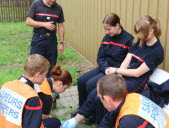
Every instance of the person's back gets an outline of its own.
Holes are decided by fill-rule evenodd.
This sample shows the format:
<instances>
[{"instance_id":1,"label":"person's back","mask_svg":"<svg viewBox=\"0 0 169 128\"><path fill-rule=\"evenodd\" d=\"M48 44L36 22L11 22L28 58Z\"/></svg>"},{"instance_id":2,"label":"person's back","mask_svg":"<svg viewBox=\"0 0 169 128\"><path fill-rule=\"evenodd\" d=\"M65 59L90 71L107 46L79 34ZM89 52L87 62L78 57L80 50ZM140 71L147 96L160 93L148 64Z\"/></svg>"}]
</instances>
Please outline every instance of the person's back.
<instances>
[{"instance_id":1,"label":"person's back","mask_svg":"<svg viewBox=\"0 0 169 128\"><path fill-rule=\"evenodd\" d=\"M34 89L34 84L41 84L47 73L49 69L49 62L44 57L40 55L35 54L30 56L29 57L25 63L23 75L18 79L10 82L5 83L2 87L0 91L0 128L14 128L12 127L19 128L38 128L43 127L41 114L42 116L42 106L36 91Z\"/></svg>"},{"instance_id":2,"label":"person's back","mask_svg":"<svg viewBox=\"0 0 169 128\"><path fill-rule=\"evenodd\" d=\"M98 91L98 95L101 100L101 101L105 107L109 112L103 119L101 123L98 127L99 128L109 128L115 126L113 127L124 128L143 128L141 127L148 128L168 128L169 126L169 116L163 111L161 107L160 107L149 99L145 97L140 94L136 93L127 94L127 90L126 86L125 81L124 79L115 74L109 74L99 80L97 89ZM112 82L115 81L117 82Z\"/></svg>"},{"instance_id":3,"label":"person's back","mask_svg":"<svg viewBox=\"0 0 169 128\"><path fill-rule=\"evenodd\" d=\"M10 82L9 82L3 85L1 90L0 91L0 107L0 118L1 122L0 123L0 127L2 128L17 127L15 128L22 126L22 120L23 112L25 107L24 105L26 104L27 100L34 97L38 97L38 96L34 89L32 88L28 85L19 80L15 80Z\"/></svg>"}]
</instances>

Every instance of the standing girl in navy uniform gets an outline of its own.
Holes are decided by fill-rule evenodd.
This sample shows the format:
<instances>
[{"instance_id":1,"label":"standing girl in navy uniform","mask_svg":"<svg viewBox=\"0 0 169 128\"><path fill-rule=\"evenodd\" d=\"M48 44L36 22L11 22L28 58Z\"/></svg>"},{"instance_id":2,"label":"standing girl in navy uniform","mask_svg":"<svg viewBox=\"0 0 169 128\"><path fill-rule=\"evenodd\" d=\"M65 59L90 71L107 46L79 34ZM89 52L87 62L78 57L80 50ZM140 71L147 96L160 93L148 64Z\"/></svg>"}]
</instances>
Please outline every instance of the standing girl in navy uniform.
<instances>
[{"instance_id":1,"label":"standing girl in navy uniform","mask_svg":"<svg viewBox=\"0 0 169 128\"><path fill-rule=\"evenodd\" d=\"M96 84L99 79L105 75L105 70L110 67L119 67L126 56L129 49L132 43L133 37L127 32L126 32L120 24L120 19L117 14L111 13L107 15L106 15L103 21L103 26L105 30L106 34L103 39L100 46L98 53L97 58L98 67L84 74L79 77L78 82L79 102L79 108L81 107L87 98L87 96L95 87L96 89ZM72 116L75 116L77 112L78 111L76 111L72 113Z\"/></svg>"},{"instance_id":2,"label":"standing girl in navy uniform","mask_svg":"<svg viewBox=\"0 0 169 128\"><path fill-rule=\"evenodd\" d=\"M39 92L38 94L40 98L42 101L43 106L42 109L42 115L43 123L45 127L46 128L60 128L61 124L59 119L56 118L51 116L50 113L54 99L52 95L52 91L53 92L57 94L64 92L69 86L70 88L70 86L72 82L72 78L69 72L65 70L61 70L60 67L61 66L54 66L51 71L51 75L52 75L50 78L46 78L41 85L38 86Z\"/></svg>"}]
</instances>

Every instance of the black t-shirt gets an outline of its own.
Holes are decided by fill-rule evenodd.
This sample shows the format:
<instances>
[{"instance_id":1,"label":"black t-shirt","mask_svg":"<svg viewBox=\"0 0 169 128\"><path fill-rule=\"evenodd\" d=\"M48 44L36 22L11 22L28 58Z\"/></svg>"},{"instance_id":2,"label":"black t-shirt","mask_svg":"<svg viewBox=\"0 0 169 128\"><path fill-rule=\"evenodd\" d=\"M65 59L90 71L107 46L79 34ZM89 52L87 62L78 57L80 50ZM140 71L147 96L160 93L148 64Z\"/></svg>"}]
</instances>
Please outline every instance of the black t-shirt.
<instances>
[{"instance_id":1,"label":"black t-shirt","mask_svg":"<svg viewBox=\"0 0 169 128\"><path fill-rule=\"evenodd\" d=\"M128 67L128 69L137 69L141 64L145 62L145 63L148 67L150 70L142 75L138 77L135 77L123 76L124 80L125 79L127 86L128 91L129 93L134 92L141 93L144 88L145 84L147 83L150 76L153 72L155 68L156 68L162 63L164 56L164 51L159 39L151 46L147 46L144 42L142 46L139 46L139 41L135 44L133 44L129 50L129 54L130 52L132 55L131 61Z\"/></svg>"},{"instance_id":2,"label":"black t-shirt","mask_svg":"<svg viewBox=\"0 0 169 128\"><path fill-rule=\"evenodd\" d=\"M62 8L59 4L56 3L54 4L50 7L46 6L43 2L43 0L35 0L32 4L26 16L29 17L30 17L36 21L43 22L54 21L54 24L59 23L63 23L64 21L64 16ZM34 28L34 32L41 33L47 33L47 32L51 33L51 31L45 28L41 28L43 27L39 28ZM52 31L55 32L56 32L56 30Z\"/></svg>"}]
</instances>

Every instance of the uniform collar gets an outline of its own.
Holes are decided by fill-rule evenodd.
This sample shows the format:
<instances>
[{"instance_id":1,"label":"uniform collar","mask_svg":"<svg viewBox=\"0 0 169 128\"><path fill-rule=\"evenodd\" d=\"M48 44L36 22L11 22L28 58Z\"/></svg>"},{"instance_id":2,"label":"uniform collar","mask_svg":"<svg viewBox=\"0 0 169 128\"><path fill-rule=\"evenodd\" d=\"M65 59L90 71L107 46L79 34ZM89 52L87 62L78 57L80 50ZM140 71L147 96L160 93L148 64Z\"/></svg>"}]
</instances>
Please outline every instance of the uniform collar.
<instances>
[{"instance_id":1,"label":"uniform collar","mask_svg":"<svg viewBox=\"0 0 169 128\"><path fill-rule=\"evenodd\" d=\"M17 80L19 80L24 83L28 85L34 89L34 84L31 82L33 81L31 81L27 78L23 76L22 76Z\"/></svg>"},{"instance_id":2,"label":"uniform collar","mask_svg":"<svg viewBox=\"0 0 169 128\"><path fill-rule=\"evenodd\" d=\"M119 37L124 31L123 27L121 26L120 25L121 29L121 32L119 34L112 36L112 38Z\"/></svg>"},{"instance_id":3,"label":"uniform collar","mask_svg":"<svg viewBox=\"0 0 169 128\"><path fill-rule=\"evenodd\" d=\"M114 114L115 113L118 115L122 106L123 106L124 102L125 102L126 98L123 100L122 101L118 107L114 110Z\"/></svg>"}]
</instances>

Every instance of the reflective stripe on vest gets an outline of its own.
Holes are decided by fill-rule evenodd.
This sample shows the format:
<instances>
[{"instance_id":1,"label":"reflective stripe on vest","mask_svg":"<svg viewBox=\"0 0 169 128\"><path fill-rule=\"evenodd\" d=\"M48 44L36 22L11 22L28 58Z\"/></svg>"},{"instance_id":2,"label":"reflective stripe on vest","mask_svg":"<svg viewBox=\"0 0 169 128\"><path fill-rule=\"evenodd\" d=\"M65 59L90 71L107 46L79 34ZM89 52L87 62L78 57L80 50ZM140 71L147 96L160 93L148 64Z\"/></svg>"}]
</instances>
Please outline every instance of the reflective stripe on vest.
<instances>
[{"instance_id":1,"label":"reflective stripe on vest","mask_svg":"<svg viewBox=\"0 0 169 128\"><path fill-rule=\"evenodd\" d=\"M131 93L133 94L128 94L126 98L125 102L121 109L118 118L117 116L116 124L116 128L118 127L120 119L124 116L127 115L136 115L146 120L147 121L156 128L169 128L169 116L164 112L162 108L161 108L153 102L147 98L141 95L136 93Z\"/></svg>"},{"instance_id":2,"label":"reflective stripe on vest","mask_svg":"<svg viewBox=\"0 0 169 128\"><path fill-rule=\"evenodd\" d=\"M15 81L8 82L2 86L1 90L0 91L0 128L22 128L22 117L24 106L26 102L29 98L35 97L39 97L38 96L34 89L32 88L28 85L18 80L13 80Z\"/></svg>"}]
</instances>

